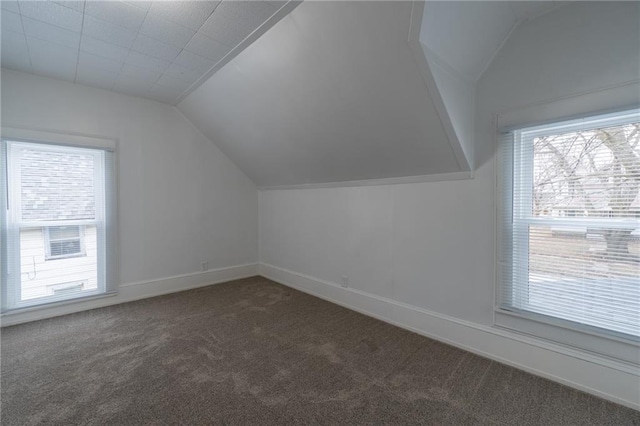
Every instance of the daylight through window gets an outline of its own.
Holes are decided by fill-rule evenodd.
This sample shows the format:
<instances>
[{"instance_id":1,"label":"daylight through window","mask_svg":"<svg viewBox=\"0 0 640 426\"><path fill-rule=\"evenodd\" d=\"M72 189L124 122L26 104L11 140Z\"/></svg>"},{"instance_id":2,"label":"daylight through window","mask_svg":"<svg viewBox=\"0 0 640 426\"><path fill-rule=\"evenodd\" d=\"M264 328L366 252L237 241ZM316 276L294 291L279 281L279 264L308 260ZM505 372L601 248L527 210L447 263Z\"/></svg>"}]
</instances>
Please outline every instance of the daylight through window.
<instances>
[{"instance_id":1,"label":"daylight through window","mask_svg":"<svg viewBox=\"0 0 640 426\"><path fill-rule=\"evenodd\" d=\"M3 147L5 173L6 209L3 231L3 244L6 248L3 259L3 310L10 310L64 300L106 293L108 209L108 160L110 153L103 149L76 147L7 140Z\"/></svg>"},{"instance_id":2,"label":"daylight through window","mask_svg":"<svg viewBox=\"0 0 640 426\"><path fill-rule=\"evenodd\" d=\"M640 113L632 111L519 130L510 134L512 179L505 198L510 199L505 208L502 250L500 309L560 321L565 325L632 339L640 338Z\"/></svg>"}]
</instances>

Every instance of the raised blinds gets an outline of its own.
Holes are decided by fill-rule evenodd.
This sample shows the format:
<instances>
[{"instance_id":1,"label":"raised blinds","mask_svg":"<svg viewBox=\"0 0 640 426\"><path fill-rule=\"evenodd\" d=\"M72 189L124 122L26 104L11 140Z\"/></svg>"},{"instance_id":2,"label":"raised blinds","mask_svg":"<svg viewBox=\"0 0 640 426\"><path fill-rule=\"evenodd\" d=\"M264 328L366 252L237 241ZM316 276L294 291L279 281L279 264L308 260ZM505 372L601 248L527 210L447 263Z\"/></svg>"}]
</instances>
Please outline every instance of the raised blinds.
<instances>
[{"instance_id":1,"label":"raised blinds","mask_svg":"<svg viewBox=\"0 0 640 426\"><path fill-rule=\"evenodd\" d=\"M500 309L538 318L545 318L559 324L602 332L636 340L640 337L640 110L625 112L517 130L504 136L502 143L503 175L503 207L499 304Z\"/></svg>"}]
</instances>

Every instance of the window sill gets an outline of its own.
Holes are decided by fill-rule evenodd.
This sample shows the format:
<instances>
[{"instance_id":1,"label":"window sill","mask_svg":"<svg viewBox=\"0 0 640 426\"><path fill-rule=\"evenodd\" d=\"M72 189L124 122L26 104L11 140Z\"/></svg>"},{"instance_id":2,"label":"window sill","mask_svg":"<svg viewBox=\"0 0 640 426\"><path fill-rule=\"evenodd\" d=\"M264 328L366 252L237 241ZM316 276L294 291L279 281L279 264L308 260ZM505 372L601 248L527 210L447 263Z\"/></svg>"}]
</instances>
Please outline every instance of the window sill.
<instances>
[{"instance_id":1,"label":"window sill","mask_svg":"<svg viewBox=\"0 0 640 426\"><path fill-rule=\"evenodd\" d=\"M83 253L78 253L74 254L59 256L45 256L45 261L51 261L69 259L84 257L86 257L86 253L82 252Z\"/></svg>"},{"instance_id":2,"label":"window sill","mask_svg":"<svg viewBox=\"0 0 640 426\"><path fill-rule=\"evenodd\" d=\"M112 297L117 295L116 291L106 293L89 295L81 297L56 301L30 306L21 307L10 309L3 311L0 317L2 317L20 314L42 310L49 308L54 308L67 305L99 299Z\"/></svg>"},{"instance_id":3,"label":"window sill","mask_svg":"<svg viewBox=\"0 0 640 426\"><path fill-rule=\"evenodd\" d=\"M598 332L589 327L583 328L569 321L558 319L549 318L545 316L532 313L524 313L509 311L496 307L495 314L494 327L527 336L536 340L562 346L583 353L600 357L631 366L637 369L640 364L640 345L639 341Z\"/></svg>"}]
</instances>

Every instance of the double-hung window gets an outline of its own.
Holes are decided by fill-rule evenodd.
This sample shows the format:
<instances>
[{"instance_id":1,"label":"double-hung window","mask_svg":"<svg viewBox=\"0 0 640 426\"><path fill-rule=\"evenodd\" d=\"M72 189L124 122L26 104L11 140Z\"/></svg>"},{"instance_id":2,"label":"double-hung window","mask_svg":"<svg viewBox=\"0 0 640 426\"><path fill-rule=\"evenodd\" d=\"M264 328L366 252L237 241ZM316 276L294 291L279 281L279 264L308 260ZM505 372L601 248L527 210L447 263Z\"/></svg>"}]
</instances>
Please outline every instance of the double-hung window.
<instances>
[{"instance_id":1,"label":"double-hung window","mask_svg":"<svg viewBox=\"0 0 640 426\"><path fill-rule=\"evenodd\" d=\"M498 313L508 314L545 324L624 342L640 341L640 110L622 112L509 131L502 139L502 194Z\"/></svg>"},{"instance_id":2,"label":"double-hung window","mask_svg":"<svg viewBox=\"0 0 640 426\"><path fill-rule=\"evenodd\" d=\"M3 312L68 300L100 295L114 291L113 249L115 233L113 206L114 195L113 170L114 142L107 140L11 129L3 129L2 148L2 308Z\"/></svg>"}]
</instances>

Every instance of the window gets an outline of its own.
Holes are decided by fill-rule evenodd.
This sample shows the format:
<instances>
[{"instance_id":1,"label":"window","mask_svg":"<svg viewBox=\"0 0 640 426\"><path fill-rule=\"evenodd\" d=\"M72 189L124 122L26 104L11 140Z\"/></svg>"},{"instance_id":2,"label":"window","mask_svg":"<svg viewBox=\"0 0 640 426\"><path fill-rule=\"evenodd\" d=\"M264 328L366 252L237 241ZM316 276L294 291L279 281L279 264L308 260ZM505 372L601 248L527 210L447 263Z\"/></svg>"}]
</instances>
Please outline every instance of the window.
<instances>
[{"instance_id":1,"label":"window","mask_svg":"<svg viewBox=\"0 0 640 426\"><path fill-rule=\"evenodd\" d=\"M516 130L506 135L502 144L502 201L498 311L558 326L625 341L640 341L640 220L637 214L640 204L640 110L623 112Z\"/></svg>"},{"instance_id":2,"label":"window","mask_svg":"<svg viewBox=\"0 0 640 426\"><path fill-rule=\"evenodd\" d=\"M84 243L84 230L82 226L61 226L57 227L48 227L44 228L46 244L46 260L59 259L81 256L85 256Z\"/></svg>"},{"instance_id":3,"label":"window","mask_svg":"<svg viewBox=\"0 0 640 426\"><path fill-rule=\"evenodd\" d=\"M112 293L115 287L113 261L113 237L116 231L113 216L114 187L112 183L113 147L109 142L95 139L98 143L85 143L94 139L54 134L54 142L47 141L48 133L28 131L29 138L8 137L3 127L2 156L2 191L7 196L2 197L2 312L74 299ZM33 142L34 137L42 137L46 142Z\"/></svg>"}]
</instances>

